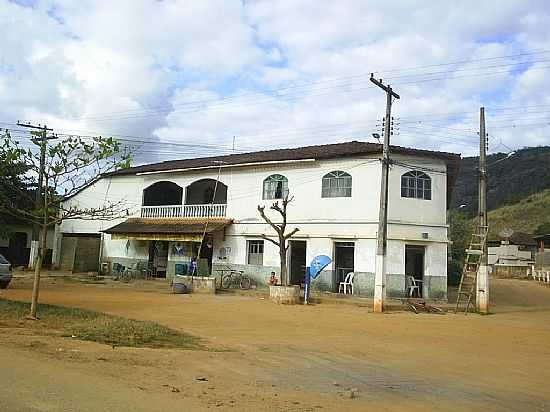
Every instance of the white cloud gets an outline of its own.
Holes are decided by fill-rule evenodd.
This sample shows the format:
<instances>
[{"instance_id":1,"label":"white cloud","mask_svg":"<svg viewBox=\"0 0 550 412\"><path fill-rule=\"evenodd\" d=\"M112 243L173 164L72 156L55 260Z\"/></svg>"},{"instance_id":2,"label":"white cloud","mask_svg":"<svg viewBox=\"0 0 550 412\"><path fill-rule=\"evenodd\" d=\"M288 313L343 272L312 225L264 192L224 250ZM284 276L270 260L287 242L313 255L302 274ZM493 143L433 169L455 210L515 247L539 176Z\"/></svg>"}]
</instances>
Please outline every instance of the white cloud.
<instances>
[{"instance_id":1,"label":"white cloud","mask_svg":"<svg viewBox=\"0 0 550 412\"><path fill-rule=\"evenodd\" d=\"M410 1L392 5L385 1L369 2L346 0L322 4L313 0L241 1L94 1L44 0L29 8L5 1L0 3L0 26L4 28L0 57L0 121L30 120L49 123L57 129L106 132L145 137L158 143L154 146L145 146L141 161L210 153L203 149L190 150L165 144L174 141L230 146L234 135L239 149L254 149L370 138L384 112L384 94L367 80L371 71L393 84L402 97L395 105L394 116L402 118L400 133L394 135L395 144L476 153L475 132L478 106L488 105L488 121L495 125L495 135L510 147L547 143L548 126L510 127L520 111L492 111L492 107L516 107L548 104L550 53L527 54L507 59L489 58L550 49L550 15L544 1L502 1L498 3ZM502 63L540 61L513 71ZM477 59L452 66L441 63ZM438 113L456 113L449 118L434 116Z\"/></svg>"}]
</instances>

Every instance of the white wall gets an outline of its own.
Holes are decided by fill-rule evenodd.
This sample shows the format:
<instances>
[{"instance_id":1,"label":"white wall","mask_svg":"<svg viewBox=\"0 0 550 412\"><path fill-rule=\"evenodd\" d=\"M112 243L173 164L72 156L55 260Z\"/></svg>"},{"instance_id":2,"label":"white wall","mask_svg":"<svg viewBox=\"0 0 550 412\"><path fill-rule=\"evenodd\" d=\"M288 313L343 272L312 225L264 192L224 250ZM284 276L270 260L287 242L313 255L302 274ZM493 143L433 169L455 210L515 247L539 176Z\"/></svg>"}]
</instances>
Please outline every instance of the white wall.
<instances>
[{"instance_id":1,"label":"white wall","mask_svg":"<svg viewBox=\"0 0 550 412\"><path fill-rule=\"evenodd\" d=\"M508 244L509 245L504 244L497 246L488 247L488 261L489 265L495 264L500 258L505 258L509 260L532 260L533 258L531 251L520 251L518 245Z\"/></svg>"},{"instance_id":2,"label":"white wall","mask_svg":"<svg viewBox=\"0 0 550 412\"><path fill-rule=\"evenodd\" d=\"M256 209L258 205L266 206L266 212L276 220L277 214L267 210L273 201L262 200L263 180L273 173L282 174L288 178L290 194L295 197L288 210L289 228L301 228L296 238L308 240L307 257L309 262L317 253L332 256L334 241L356 241L355 263L358 271L374 272L374 257L376 241L380 187L381 165L377 155L333 160L286 163L261 166L221 168L220 181L228 186L228 201L227 216L235 221L226 230L225 240L216 240L214 262L218 264L217 253L221 246L231 247L231 253L226 263L246 264L246 240L259 239L262 234L274 235L273 230L261 220ZM418 242L427 246L426 273L446 274L446 246L447 238L446 215L446 184L445 165L442 161L421 157L394 156L396 160L439 172L424 171L432 178L432 200L400 198L401 175L411 169L398 165L392 165L389 180L389 270L395 273L403 273L405 243ZM217 169L129 176L115 176L102 179L69 200L68 205L75 204L86 207L101 207L107 202L124 201L130 216L139 216L143 189L156 182L166 180L174 182L184 188L196 180L207 178L217 179ZM333 170L343 170L352 176L352 198L321 198L322 177ZM95 233L126 220L122 218L115 221L93 221L71 220L63 222L59 229L60 233ZM106 234L105 239L104 256L126 256L126 240L112 240ZM279 262L277 247L266 240L264 251L264 266L277 266ZM422 238L422 233L428 233L428 240ZM142 255L145 251L134 251Z\"/></svg>"},{"instance_id":3,"label":"white wall","mask_svg":"<svg viewBox=\"0 0 550 412\"><path fill-rule=\"evenodd\" d=\"M27 234L27 239L26 248L30 248L32 239L32 227L29 225L14 225L9 227L12 232L22 232ZM47 234L47 248L50 249L53 247L54 229L50 228ZM0 238L0 247L9 247L9 238Z\"/></svg>"}]
</instances>

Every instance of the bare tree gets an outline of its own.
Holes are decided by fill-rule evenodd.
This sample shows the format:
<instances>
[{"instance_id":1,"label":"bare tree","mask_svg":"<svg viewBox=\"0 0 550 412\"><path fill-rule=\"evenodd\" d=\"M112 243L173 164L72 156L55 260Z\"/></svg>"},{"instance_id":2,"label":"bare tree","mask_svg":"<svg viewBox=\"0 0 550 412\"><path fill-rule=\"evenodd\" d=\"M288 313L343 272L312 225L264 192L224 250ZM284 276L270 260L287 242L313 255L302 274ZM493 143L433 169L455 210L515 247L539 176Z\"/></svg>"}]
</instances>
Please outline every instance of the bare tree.
<instances>
[{"instance_id":1,"label":"bare tree","mask_svg":"<svg viewBox=\"0 0 550 412\"><path fill-rule=\"evenodd\" d=\"M29 317L37 320L37 313L40 279L40 274L47 248L47 233L49 228L69 219L94 220L113 220L124 216L128 213L123 201L111 202L106 200L102 206L95 208L89 208L69 204L66 199L92 184L103 174L129 166L131 155L114 138L94 137L90 140L77 136L64 139L47 148L43 172L43 186L35 189L41 192L41 206L31 208L22 208L13 202L1 204L3 210L13 216L31 223L38 224L40 228L39 248L36 259L31 307ZM30 181L39 173L41 168L39 154L32 150L24 147L6 131L0 145L3 156L13 162L23 163L27 168L26 179ZM35 195L30 191L14 188L19 191L21 196L27 198L32 203Z\"/></svg>"},{"instance_id":2,"label":"bare tree","mask_svg":"<svg viewBox=\"0 0 550 412\"><path fill-rule=\"evenodd\" d=\"M278 201L277 201L271 205L270 209L276 211L281 215L282 221L281 223L274 223L265 213L265 206L258 205L257 209L260 215L263 219L266 222L274 229L278 237L277 241L270 238L262 234L262 238L278 246L280 259L280 276L282 285L288 286L289 282L287 259L288 244L287 240L300 230L296 227L290 233L285 234L287 227L287 206L294 199L287 194L282 201L282 207L280 206Z\"/></svg>"}]
</instances>

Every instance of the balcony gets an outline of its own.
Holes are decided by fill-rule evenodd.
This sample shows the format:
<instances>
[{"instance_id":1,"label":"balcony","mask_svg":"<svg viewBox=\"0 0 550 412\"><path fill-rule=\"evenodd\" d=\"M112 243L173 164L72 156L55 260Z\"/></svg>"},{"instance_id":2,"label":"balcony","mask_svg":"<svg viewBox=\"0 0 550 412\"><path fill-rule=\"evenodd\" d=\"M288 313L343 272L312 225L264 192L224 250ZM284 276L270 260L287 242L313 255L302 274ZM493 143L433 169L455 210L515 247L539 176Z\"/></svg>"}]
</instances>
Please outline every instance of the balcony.
<instances>
[{"instance_id":1,"label":"balcony","mask_svg":"<svg viewBox=\"0 0 550 412\"><path fill-rule=\"evenodd\" d=\"M226 217L227 204L197 204L193 205L180 205L158 206L141 206L141 218L167 219L180 218L221 218Z\"/></svg>"}]
</instances>

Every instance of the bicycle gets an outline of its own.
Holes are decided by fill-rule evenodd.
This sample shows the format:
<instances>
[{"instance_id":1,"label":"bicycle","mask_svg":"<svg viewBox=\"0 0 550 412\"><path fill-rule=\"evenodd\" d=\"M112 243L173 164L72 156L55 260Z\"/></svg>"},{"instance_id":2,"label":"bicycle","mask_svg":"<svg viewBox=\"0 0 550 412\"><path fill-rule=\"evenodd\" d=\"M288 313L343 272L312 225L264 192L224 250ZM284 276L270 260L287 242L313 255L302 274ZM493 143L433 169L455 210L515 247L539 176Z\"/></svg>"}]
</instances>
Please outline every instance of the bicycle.
<instances>
[{"instance_id":1,"label":"bicycle","mask_svg":"<svg viewBox=\"0 0 550 412\"><path fill-rule=\"evenodd\" d=\"M127 283L133 278L133 270L130 268L126 267L123 265L116 263L113 265L113 269L115 276L114 280L117 281L121 281Z\"/></svg>"},{"instance_id":2,"label":"bicycle","mask_svg":"<svg viewBox=\"0 0 550 412\"><path fill-rule=\"evenodd\" d=\"M221 284L223 289L228 289L232 287L235 288L239 287L245 290L250 288L252 284L251 280L248 276L244 275L244 271L231 270L230 273L222 277Z\"/></svg>"}]
</instances>

